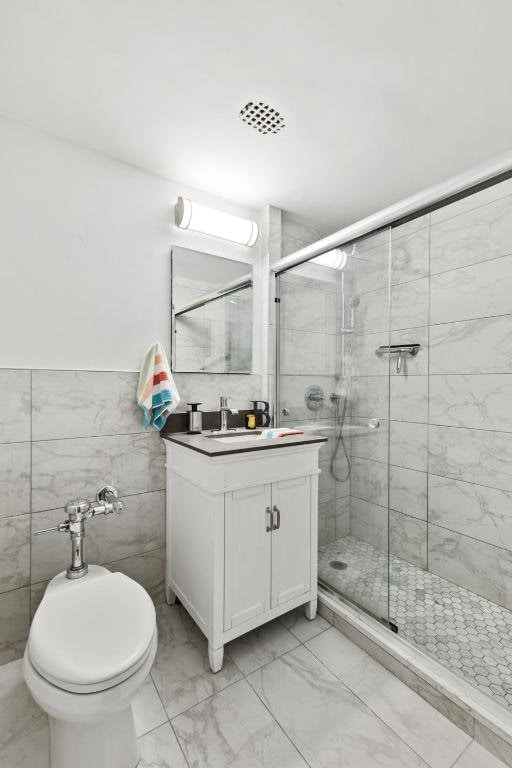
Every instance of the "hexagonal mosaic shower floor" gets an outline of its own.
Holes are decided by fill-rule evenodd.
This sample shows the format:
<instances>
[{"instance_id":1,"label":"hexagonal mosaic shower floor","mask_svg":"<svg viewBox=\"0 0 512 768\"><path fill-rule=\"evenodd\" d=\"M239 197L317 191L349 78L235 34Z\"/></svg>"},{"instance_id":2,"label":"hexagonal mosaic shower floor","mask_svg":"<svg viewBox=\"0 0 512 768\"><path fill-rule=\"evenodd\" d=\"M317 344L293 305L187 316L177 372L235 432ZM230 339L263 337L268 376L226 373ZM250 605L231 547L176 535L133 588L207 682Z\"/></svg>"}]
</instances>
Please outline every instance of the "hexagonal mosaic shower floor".
<instances>
[{"instance_id":1,"label":"hexagonal mosaic shower floor","mask_svg":"<svg viewBox=\"0 0 512 768\"><path fill-rule=\"evenodd\" d=\"M389 565L389 618L398 625L399 635L442 662L450 669L478 687L505 706L512 708L512 612L467 590L391 555ZM352 536L348 536L321 547L319 551L319 580L378 616L386 616L388 593L387 587L388 557L373 546Z\"/></svg>"}]
</instances>

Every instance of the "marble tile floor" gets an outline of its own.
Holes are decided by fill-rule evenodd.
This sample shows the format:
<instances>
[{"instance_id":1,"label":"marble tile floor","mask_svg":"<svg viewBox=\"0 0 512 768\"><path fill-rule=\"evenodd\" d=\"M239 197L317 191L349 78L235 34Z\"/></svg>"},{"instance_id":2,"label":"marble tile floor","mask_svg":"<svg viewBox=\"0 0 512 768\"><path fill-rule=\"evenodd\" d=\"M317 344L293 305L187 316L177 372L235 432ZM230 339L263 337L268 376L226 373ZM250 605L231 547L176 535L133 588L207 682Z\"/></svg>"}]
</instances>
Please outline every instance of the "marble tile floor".
<instances>
[{"instance_id":1,"label":"marble tile floor","mask_svg":"<svg viewBox=\"0 0 512 768\"><path fill-rule=\"evenodd\" d=\"M391 555L389 565L389 618L398 625L399 635L439 661L506 707L512 708L512 612L463 588ZM323 546L319 553L319 577L320 581L380 617L387 616L388 582L388 556L369 544L351 535ZM346 569L337 570L330 564L338 560L346 564Z\"/></svg>"},{"instance_id":2,"label":"marble tile floor","mask_svg":"<svg viewBox=\"0 0 512 768\"><path fill-rule=\"evenodd\" d=\"M323 768L501 768L505 765L320 617L309 623L298 610L231 643L226 649L226 663L222 672L213 676L208 668L206 641L181 606L160 606L158 612L160 643L154 669L134 702L134 713L141 754L140 768ZM49 740L47 718L34 703L23 681L20 659L0 667L0 768L49 768Z\"/></svg>"}]
</instances>

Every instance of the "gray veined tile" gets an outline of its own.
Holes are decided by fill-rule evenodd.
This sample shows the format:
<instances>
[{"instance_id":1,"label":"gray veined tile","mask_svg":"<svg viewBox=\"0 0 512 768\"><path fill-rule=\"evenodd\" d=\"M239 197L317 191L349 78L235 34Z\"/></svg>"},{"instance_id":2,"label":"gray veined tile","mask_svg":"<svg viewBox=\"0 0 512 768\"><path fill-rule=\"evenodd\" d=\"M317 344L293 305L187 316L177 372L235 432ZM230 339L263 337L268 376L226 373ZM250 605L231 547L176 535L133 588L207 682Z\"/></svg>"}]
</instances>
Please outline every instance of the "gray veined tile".
<instances>
[{"instance_id":1,"label":"gray veined tile","mask_svg":"<svg viewBox=\"0 0 512 768\"><path fill-rule=\"evenodd\" d=\"M508 316L500 316L480 319L461 321L447 324L432 326L430 330L430 374L473 374L512 373L512 319Z\"/></svg>"},{"instance_id":2,"label":"gray veined tile","mask_svg":"<svg viewBox=\"0 0 512 768\"><path fill-rule=\"evenodd\" d=\"M372 545L382 552L387 552L388 548L388 512L387 507L377 505L373 503L352 496L351 501L351 508L350 529L351 535Z\"/></svg>"},{"instance_id":3,"label":"gray veined tile","mask_svg":"<svg viewBox=\"0 0 512 768\"><path fill-rule=\"evenodd\" d=\"M306 760L312 768L338 768L342 766L365 766L378 765L382 768L417 767L425 768L426 763L350 691L305 647L301 646L249 676L250 683Z\"/></svg>"},{"instance_id":4,"label":"gray veined tile","mask_svg":"<svg viewBox=\"0 0 512 768\"><path fill-rule=\"evenodd\" d=\"M351 495L375 504L382 506L386 506L388 497L388 469L387 464L357 457L353 457L351 464Z\"/></svg>"},{"instance_id":5,"label":"gray veined tile","mask_svg":"<svg viewBox=\"0 0 512 768\"><path fill-rule=\"evenodd\" d=\"M379 420L379 427L374 429L368 428L368 418L364 419L357 417L351 418L351 423L355 426L364 428L351 436L349 448L350 448L350 455L382 462L387 463L389 452L389 422L386 420Z\"/></svg>"},{"instance_id":6,"label":"gray veined tile","mask_svg":"<svg viewBox=\"0 0 512 768\"><path fill-rule=\"evenodd\" d=\"M391 465L390 468L390 505L391 509L404 513L422 520L427 520L427 473Z\"/></svg>"},{"instance_id":7,"label":"gray veined tile","mask_svg":"<svg viewBox=\"0 0 512 768\"><path fill-rule=\"evenodd\" d=\"M510 254L512 250L512 197L508 196L466 212L431 226L430 266L432 274L473 264Z\"/></svg>"},{"instance_id":8,"label":"gray veined tile","mask_svg":"<svg viewBox=\"0 0 512 768\"><path fill-rule=\"evenodd\" d=\"M34 440L45 440L66 438L85 437L143 432L143 415L136 402L138 374L125 372L36 370L33 372L32 389L32 427Z\"/></svg>"},{"instance_id":9,"label":"gray veined tile","mask_svg":"<svg viewBox=\"0 0 512 768\"><path fill-rule=\"evenodd\" d=\"M336 539L346 536L350 533L350 513L351 503L350 496L336 499L335 506L336 504L335 533Z\"/></svg>"},{"instance_id":10,"label":"gray veined tile","mask_svg":"<svg viewBox=\"0 0 512 768\"><path fill-rule=\"evenodd\" d=\"M451 768L453 762L471 742L471 737L462 731L384 667L336 629L332 628L327 632L308 642L307 647L351 690L432 768Z\"/></svg>"},{"instance_id":11,"label":"gray veined tile","mask_svg":"<svg viewBox=\"0 0 512 768\"><path fill-rule=\"evenodd\" d=\"M156 492L124 497L125 508L121 515L98 516L88 524L87 537L87 555L88 561L103 564L155 550L162 549L165 545L165 491ZM32 543L32 579L36 582L48 579L66 567L69 556L67 542L63 536L37 536ZM34 530L51 527L62 521L65 515L64 510L58 509L32 514L32 526Z\"/></svg>"},{"instance_id":12,"label":"gray veined tile","mask_svg":"<svg viewBox=\"0 0 512 768\"><path fill-rule=\"evenodd\" d=\"M32 512L62 507L70 498L79 497L94 498L101 485L112 484L119 488L120 495L124 496L163 489L165 485L164 456L163 441L155 431L149 433L33 442L32 451Z\"/></svg>"},{"instance_id":13,"label":"gray veined tile","mask_svg":"<svg viewBox=\"0 0 512 768\"><path fill-rule=\"evenodd\" d=\"M405 283L428 276L429 270L429 227L407 234L403 233L401 237L394 237L391 249L391 284ZM401 228L398 228L394 231L395 235Z\"/></svg>"},{"instance_id":14,"label":"gray veined tile","mask_svg":"<svg viewBox=\"0 0 512 768\"><path fill-rule=\"evenodd\" d=\"M281 355L281 371L285 374L312 374L327 375L335 373L336 363L336 335L320 332L300 331L281 329L280 333Z\"/></svg>"},{"instance_id":15,"label":"gray veined tile","mask_svg":"<svg viewBox=\"0 0 512 768\"><path fill-rule=\"evenodd\" d=\"M430 571L500 605L512 609L512 552L488 544L434 525L429 525L428 548Z\"/></svg>"},{"instance_id":16,"label":"gray veined tile","mask_svg":"<svg viewBox=\"0 0 512 768\"><path fill-rule=\"evenodd\" d=\"M303 607L300 607L280 617L280 622L296 637L299 642L303 643L319 634L329 628L329 623L318 614L312 622L305 617Z\"/></svg>"},{"instance_id":17,"label":"gray veined tile","mask_svg":"<svg viewBox=\"0 0 512 768\"><path fill-rule=\"evenodd\" d=\"M10 516L21 515L30 511L30 466L31 446L29 442L0 445L0 518Z\"/></svg>"},{"instance_id":18,"label":"gray veined tile","mask_svg":"<svg viewBox=\"0 0 512 768\"><path fill-rule=\"evenodd\" d=\"M281 328L303 331L314 331L328 333L336 333L337 329L336 304L336 294L333 290L333 285L318 281L307 280L300 284L285 281L281 282L280 324Z\"/></svg>"},{"instance_id":19,"label":"gray veined tile","mask_svg":"<svg viewBox=\"0 0 512 768\"><path fill-rule=\"evenodd\" d=\"M414 281L393 286L391 290L391 328L394 330L403 329L407 329L420 326L425 326L428 322L428 311L429 283L428 278L424 277Z\"/></svg>"},{"instance_id":20,"label":"gray veined tile","mask_svg":"<svg viewBox=\"0 0 512 768\"><path fill-rule=\"evenodd\" d=\"M512 434L452 427L430 426L429 449L429 469L431 473L501 489L512 491Z\"/></svg>"},{"instance_id":21,"label":"gray veined tile","mask_svg":"<svg viewBox=\"0 0 512 768\"><path fill-rule=\"evenodd\" d=\"M506 765L474 740L452 767L455 768L505 768Z\"/></svg>"},{"instance_id":22,"label":"gray veined tile","mask_svg":"<svg viewBox=\"0 0 512 768\"><path fill-rule=\"evenodd\" d=\"M30 514L6 518L0 518L0 593L27 585L30 577Z\"/></svg>"},{"instance_id":23,"label":"gray veined tile","mask_svg":"<svg viewBox=\"0 0 512 768\"><path fill-rule=\"evenodd\" d=\"M427 423L428 419L429 393L429 382L427 376L404 375L393 376L390 381L390 416L391 420L412 422Z\"/></svg>"},{"instance_id":24,"label":"gray veined tile","mask_svg":"<svg viewBox=\"0 0 512 768\"><path fill-rule=\"evenodd\" d=\"M331 461L328 459L320 462L319 465L320 472L319 479L319 501L320 503L334 500L336 491L336 482L331 470Z\"/></svg>"},{"instance_id":25,"label":"gray veined tile","mask_svg":"<svg viewBox=\"0 0 512 768\"><path fill-rule=\"evenodd\" d=\"M149 676L142 687L137 694L132 704L136 734L139 737L168 721L167 715L164 708L151 677Z\"/></svg>"},{"instance_id":26,"label":"gray veined tile","mask_svg":"<svg viewBox=\"0 0 512 768\"><path fill-rule=\"evenodd\" d=\"M188 768L187 764L170 723L168 722L137 739L141 758L136 768Z\"/></svg>"},{"instance_id":27,"label":"gray veined tile","mask_svg":"<svg viewBox=\"0 0 512 768\"><path fill-rule=\"evenodd\" d=\"M253 768L307 768L307 764L249 685L245 679L240 681L174 719L172 723L189 765L199 768L245 768L249 766Z\"/></svg>"},{"instance_id":28,"label":"gray veined tile","mask_svg":"<svg viewBox=\"0 0 512 768\"><path fill-rule=\"evenodd\" d=\"M128 557L114 562L106 564L110 571L123 573L141 584L148 592L157 606L165 600L165 548L146 552Z\"/></svg>"},{"instance_id":29,"label":"gray veined tile","mask_svg":"<svg viewBox=\"0 0 512 768\"><path fill-rule=\"evenodd\" d=\"M464 375L438 375L430 377L430 420L432 424L490 430L507 431L512 432L512 374L494 374Z\"/></svg>"},{"instance_id":30,"label":"gray veined tile","mask_svg":"<svg viewBox=\"0 0 512 768\"><path fill-rule=\"evenodd\" d=\"M422 569L427 569L427 525L426 521L420 520L403 513L391 510L389 523L390 533L389 547L391 553L399 557L407 562L411 563Z\"/></svg>"},{"instance_id":31,"label":"gray veined tile","mask_svg":"<svg viewBox=\"0 0 512 768\"><path fill-rule=\"evenodd\" d=\"M23 653L29 630L30 614L30 587L25 587L0 594L0 666L20 657Z\"/></svg>"},{"instance_id":32,"label":"gray veined tile","mask_svg":"<svg viewBox=\"0 0 512 768\"><path fill-rule=\"evenodd\" d=\"M295 636L278 620L274 620L238 638L227 645L226 649L238 668L239 668L245 676L297 646L299 642Z\"/></svg>"},{"instance_id":33,"label":"gray veined tile","mask_svg":"<svg viewBox=\"0 0 512 768\"><path fill-rule=\"evenodd\" d=\"M388 375L389 367L389 362L386 355L381 357L375 353L380 346L389 344L389 333L385 332L371 333L352 336L352 376L382 376L384 381Z\"/></svg>"},{"instance_id":34,"label":"gray veined tile","mask_svg":"<svg viewBox=\"0 0 512 768\"><path fill-rule=\"evenodd\" d=\"M4 369L0 371L0 443L22 442L30 440L30 380L31 374L30 370Z\"/></svg>"},{"instance_id":35,"label":"gray veined tile","mask_svg":"<svg viewBox=\"0 0 512 768\"><path fill-rule=\"evenodd\" d=\"M318 513L318 542L320 546L334 540L336 536L336 506L335 499L327 502L323 502L319 504Z\"/></svg>"},{"instance_id":36,"label":"gray veined tile","mask_svg":"<svg viewBox=\"0 0 512 768\"><path fill-rule=\"evenodd\" d=\"M241 678L242 674L230 658L229 653L225 653L222 670L215 674L210 671L207 640L182 606L170 606L164 604L157 607L157 614L159 634L159 643L155 663L150 673L169 717L174 717Z\"/></svg>"},{"instance_id":37,"label":"gray veined tile","mask_svg":"<svg viewBox=\"0 0 512 768\"><path fill-rule=\"evenodd\" d=\"M372 376L352 377L350 383L350 399L351 415L360 417L385 419L389 418L389 385L387 377L380 375L378 376Z\"/></svg>"},{"instance_id":38,"label":"gray veined tile","mask_svg":"<svg viewBox=\"0 0 512 768\"><path fill-rule=\"evenodd\" d=\"M512 194L512 178L498 183L493 184L477 192L474 192L451 203L443 206L431 212L430 216L432 225L482 206Z\"/></svg>"},{"instance_id":39,"label":"gray veined tile","mask_svg":"<svg viewBox=\"0 0 512 768\"><path fill-rule=\"evenodd\" d=\"M512 311L512 255L447 272L430 277L430 323L435 324L508 314Z\"/></svg>"},{"instance_id":40,"label":"gray veined tile","mask_svg":"<svg viewBox=\"0 0 512 768\"><path fill-rule=\"evenodd\" d=\"M386 288L381 288L377 290L359 294L359 303L354 309L354 324L358 334L383 331L389 330L389 290Z\"/></svg>"},{"instance_id":41,"label":"gray veined tile","mask_svg":"<svg viewBox=\"0 0 512 768\"><path fill-rule=\"evenodd\" d=\"M401 467L423 471L427 471L428 437L428 426L423 424L394 421L390 423L390 453L389 455L391 464Z\"/></svg>"},{"instance_id":42,"label":"gray veined tile","mask_svg":"<svg viewBox=\"0 0 512 768\"><path fill-rule=\"evenodd\" d=\"M512 527L511 522L512 492L492 488L469 482L465 482L429 474L429 521L437 525L505 549L512 550Z\"/></svg>"}]
</instances>

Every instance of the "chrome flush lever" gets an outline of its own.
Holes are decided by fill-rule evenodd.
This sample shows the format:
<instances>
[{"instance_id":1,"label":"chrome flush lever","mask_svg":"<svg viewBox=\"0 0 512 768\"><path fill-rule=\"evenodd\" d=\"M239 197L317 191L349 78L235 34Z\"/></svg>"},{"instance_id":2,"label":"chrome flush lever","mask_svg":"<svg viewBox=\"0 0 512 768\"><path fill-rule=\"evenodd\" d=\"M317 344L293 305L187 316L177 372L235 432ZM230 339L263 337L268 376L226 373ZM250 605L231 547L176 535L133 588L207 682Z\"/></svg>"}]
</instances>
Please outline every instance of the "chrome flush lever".
<instances>
[{"instance_id":1,"label":"chrome flush lever","mask_svg":"<svg viewBox=\"0 0 512 768\"><path fill-rule=\"evenodd\" d=\"M85 521L94 516L103 514L120 513L124 510L124 502L118 499L118 490L112 486L105 486L97 493L97 502L90 502L85 499L78 499L68 502L65 508L67 515L67 519L51 528L34 531L34 536L55 532L69 532L72 546L72 561L70 566L67 570L67 578L74 579L87 575L88 566L84 559L85 527Z\"/></svg>"}]
</instances>

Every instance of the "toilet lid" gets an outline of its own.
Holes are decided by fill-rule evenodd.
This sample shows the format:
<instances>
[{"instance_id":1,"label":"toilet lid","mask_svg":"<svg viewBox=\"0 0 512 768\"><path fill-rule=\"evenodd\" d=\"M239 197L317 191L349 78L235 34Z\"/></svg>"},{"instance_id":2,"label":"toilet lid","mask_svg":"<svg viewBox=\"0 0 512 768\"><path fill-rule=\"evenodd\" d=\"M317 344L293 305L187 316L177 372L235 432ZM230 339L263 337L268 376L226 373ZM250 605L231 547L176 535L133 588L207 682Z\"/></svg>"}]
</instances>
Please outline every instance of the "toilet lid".
<instances>
[{"instance_id":1,"label":"toilet lid","mask_svg":"<svg viewBox=\"0 0 512 768\"><path fill-rule=\"evenodd\" d=\"M121 573L108 573L102 577L74 584L45 595L34 617L30 632L28 649L31 662L41 675L58 686L72 690L98 690L127 677L130 670L138 668L148 653L155 635L156 622L154 605L146 591L137 583Z\"/></svg>"}]
</instances>

